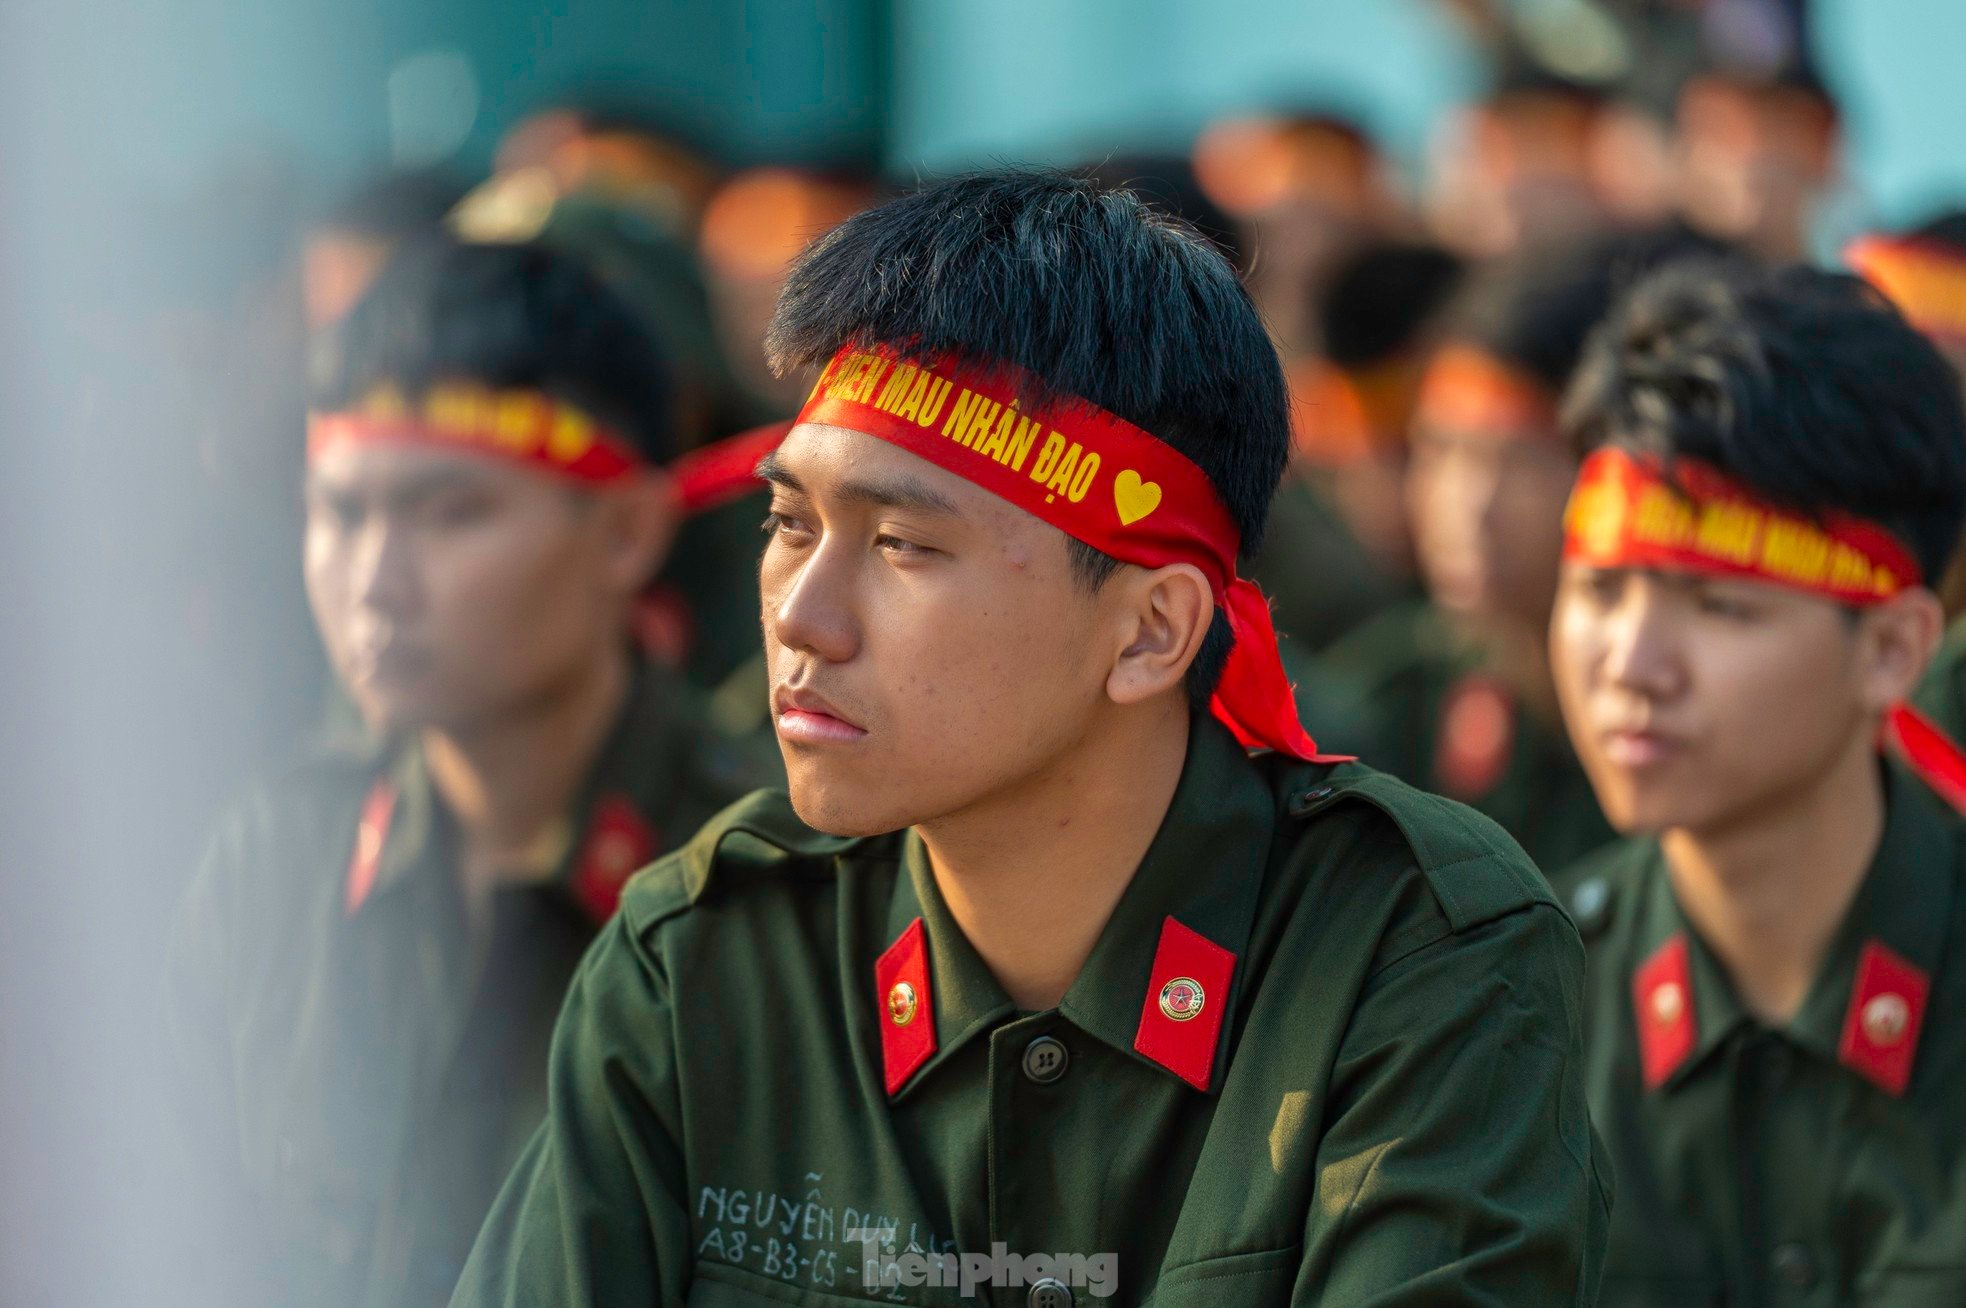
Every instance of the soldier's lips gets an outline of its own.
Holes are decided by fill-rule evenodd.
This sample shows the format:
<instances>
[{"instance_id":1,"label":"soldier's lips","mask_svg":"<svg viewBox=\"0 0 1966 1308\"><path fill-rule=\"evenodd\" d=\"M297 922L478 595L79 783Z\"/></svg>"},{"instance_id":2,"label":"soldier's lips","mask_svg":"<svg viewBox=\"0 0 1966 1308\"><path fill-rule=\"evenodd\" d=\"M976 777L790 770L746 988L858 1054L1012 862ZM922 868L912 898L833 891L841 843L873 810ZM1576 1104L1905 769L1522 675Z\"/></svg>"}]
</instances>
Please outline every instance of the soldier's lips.
<instances>
[{"instance_id":1,"label":"soldier's lips","mask_svg":"<svg viewBox=\"0 0 1966 1308\"><path fill-rule=\"evenodd\" d=\"M387 682L413 679L427 673L433 662L430 650L397 642L388 645L353 649L349 658L351 675L355 680L367 682Z\"/></svg>"},{"instance_id":2,"label":"soldier's lips","mask_svg":"<svg viewBox=\"0 0 1966 1308\"><path fill-rule=\"evenodd\" d=\"M1621 729L1602 732L1599 736L1600 747L1606 760L1615 766L1632 771L1640 771L1658 767L1670 762L1685 751L1685 743L1677 738L1651 731Z\"/></svg>"},{"instance_id":3,"label":"soldier's lips","mask_svg":"<svg viewBox=\"0 0 1966 1308\"><path fill-rule=\"evenodd\" d=\"M815 744L849 743L863 738L868 734L866 730L826 713L801 708L786 708L779 713L776 720L778 734L784 739L800 743Z\"/></svg>"}]
</instances>

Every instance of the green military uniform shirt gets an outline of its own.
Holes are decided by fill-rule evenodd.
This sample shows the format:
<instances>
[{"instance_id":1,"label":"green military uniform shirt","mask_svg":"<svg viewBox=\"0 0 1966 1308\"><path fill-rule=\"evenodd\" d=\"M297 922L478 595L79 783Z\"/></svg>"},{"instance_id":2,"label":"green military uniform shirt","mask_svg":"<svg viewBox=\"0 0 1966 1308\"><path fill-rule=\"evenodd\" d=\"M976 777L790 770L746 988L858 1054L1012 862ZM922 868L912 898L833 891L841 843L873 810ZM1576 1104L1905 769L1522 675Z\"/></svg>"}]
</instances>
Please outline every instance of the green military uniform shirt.
<instances>
[{"instance_id":1,"label":"green military uniform shirt","mask_svg":"<svg viewBox=\"0 0 1966 1308\"><path fill-rule=\"evenodd\" d=\"M711 814L771 774L700 727L697 703L673 677L644 668L583 790L551 882L496 890L482 925L470 925L455 872L453 833L417 750L321 749L282 776L257 786L220 823L173 931L170 1000L189 1080L194 1144L236 1203L238 1265L225 1277L245 1302L258 1305L429 1305L445 1303L495 1190L544 1113L547 1040L570 975L634 869L686 838Z\"/></svg>"},{"instance_id":2,"label":"green military uniform shirt","mask_svg":"<svg viewBox=\"0 0 1966 1308\"><path fill-rule=\"evenodd\" d=\"M1966 741L1966 616L1951 622L1912 700L1913 705L1925 713L1955 741Z\"/></svg>"},{"instance_id":3,"label":"green military uniform shirt","mask_svg":"<svg viewBox=\"0 0 1966 1308\"><path fill-rule=\"evenodd\" d=\"M1588 1064L1592 1110L1615 1163L1618 1191L1601 1308L1797 1305L1945 1308L1966 1304L1966 894L1961 894L1962 828L1904 774L1890 770L1887 827L1872 866L1801 1009L1789 1024L1774 1030L1745 1011L1723 970L1679 911L1657 839L1620 842L1559 877L1589 950Z\"/></svg>"},{"instance_id":4,"label":"green military uniform shirt","mask_svg":"<svg viewBox=\"0 0 1966 1308\"><path fill-rule=\"evenodd\" d=\"M1270 507L1262 550L1252 574L1272 604L1274 627L1307 654L1321 650L1373 617L1410 599L1413 583L1393 575L1372 556L1309 475L1294 469L1281 483Z\"/></svg>"},{"instance_id":5,"label":"green military uniform shirt","mask_svg":"<svg viewBox=\"0 0 1966 1308\"><path fill-rule=\"evenodd\" d=\"M498 1200L453 1303L469 1308L946 1304L960 1287L868 1283L861 1231L886 1252L1115 1257L1105 1300L1088 1285L981 1286L988 1304L1323 1305L1589 1305L1607 1216L1607 1186L1583 1102L1580 1055L1581 950L1573 928L1522 853L1487 820L1358 765L1315 766L1244 752L1212 718L1196 719L1185 769L1163 824L1076 980L1056 1009L1018 1012L952 919L916 835L831 839L801 827L782 793L754 795L630 884L619 915L581 966L554 1040L550 1116Z\"/></svg>"},{"instance_id":6,"label":"green military uniform shirt","mask_svg":"<svg viewBox=\"0 0 1966 1308\"><path fill-rule=\"evenodd\" d=\"M1387 610L1324 652L1308 682L1313 702L1343 707L1335 729L1320 730L1320 739L1412 784L1464 802L1500 823L1544 870L1561 869L1615 837L1560 723L1532 710L1504 680L1485 669L1480 651L1458 635L1431 604L1414 602Z\"/></svg>"}]
</instances>

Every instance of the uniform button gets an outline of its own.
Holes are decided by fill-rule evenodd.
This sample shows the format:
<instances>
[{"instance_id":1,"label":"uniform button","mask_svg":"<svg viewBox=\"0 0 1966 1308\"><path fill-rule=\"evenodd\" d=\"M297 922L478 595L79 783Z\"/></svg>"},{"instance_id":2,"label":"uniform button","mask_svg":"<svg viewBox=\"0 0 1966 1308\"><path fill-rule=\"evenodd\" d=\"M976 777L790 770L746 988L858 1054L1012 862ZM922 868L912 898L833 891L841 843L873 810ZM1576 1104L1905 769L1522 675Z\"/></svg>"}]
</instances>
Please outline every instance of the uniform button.
<instances>
[{"instance_id":1,"label":"uniform button","mask_svg":"<svg viewBox=\"0 0 1966 1308\"><path fill-rule=\"evenodd\" d=\"M1031 1284L1027 1297L1028 1308L1072 1308L1074 1297L1069 1287L1057 1279L1046 1277Z\"/></svg>"},{"instance_id":2,"label":"uniform button","mask_svg":"<svg viewBox=\"0 0 1966 1308\"><path fill-rule=\"evenodd\" d=\"M1327 785L1319 785L1292 797L1288 808L1292 816L1304 816L1317 804L1334 793L1334 788Z\"/></svg>"},{"instance_id":3,"label":"uniform button","mask_svg":"<svg viewBox=\"0 0 1966 1308\"><path fill-rule=\"evenodd\" d=\"M1069 1055L1065 1045L1056 1038L1047 1035L1035 1038L1026 1047L1022 1060L1023 1073L1034 1083L1047 1084L1057 1081L1065 1074L1069 1061Z\"/></svg>"},{"instance_id":4,"label":"uniform button","mask_svg":"<svg viewBox=\"0 0 1966 1308\"><path fill-rule=\"evenodd\" d=\"M1817 1276L1816 1260L1805 1245L1791 1242L1778 1246L1773 1252L1771 1259L1771 1268L1777 1279L1796 1290L1805 1291L1814 1286Z\"/></svg>"},{"instance_id":5,"label":"uniform button","mask_svg":"<svg viewBox=\"0 0 1966 1308\"><path fill-rule=\"evenodd\" d=\"M1590 877L1579 884L1572 893L1570 906L1573 919L1579 931L1586 934L1594 932L1603 925L1610 902L1610 885L1604 877Z\"/></svg>"}]
</instances>

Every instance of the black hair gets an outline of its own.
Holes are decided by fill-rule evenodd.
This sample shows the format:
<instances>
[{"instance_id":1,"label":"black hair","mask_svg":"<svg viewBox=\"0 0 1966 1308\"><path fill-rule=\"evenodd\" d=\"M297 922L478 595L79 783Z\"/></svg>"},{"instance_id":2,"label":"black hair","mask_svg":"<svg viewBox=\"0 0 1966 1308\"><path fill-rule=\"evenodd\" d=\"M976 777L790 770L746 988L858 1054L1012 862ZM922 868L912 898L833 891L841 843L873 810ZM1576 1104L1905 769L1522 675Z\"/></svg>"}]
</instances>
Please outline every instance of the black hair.
<instances>
[{"instance_id":1,"label":"black hair","mask_svg":"<svg viewBox=\"0 0 1966 1308\"><path fill-rule=\"evenodd\" d=\"M1877 521L1908 545L1927 577L1936 581L1954 549L1966 514L1966 420L1956 376L1934 348L1878 293L1857 278L1798 266L1770 270L1742 262L1696 260L1677 263L1644 280L1592 338L1565 407L1565 423L1585 448L1607 442L1664 457L1686 456L1708 461L1783 506L1816 516L1833 509Z\"/></svg>"},{"instance_id":2,"label":"black hair","mask_svg":"<svg viewBox=\"0 0 1966 1308\"><path fill-rule=\"evenodd\" d=\"M1955 251L1966 253L1966 210L1952 209L1932 216L1906 234L1907 238L1923 243L1948 247Z\"/></svg>"},{"instance_id":3,"label":"black hair","mask_svg":"<svg viewBox=\"0 0 1966 1308\"><path fill-rule=\"evenodd\" d=\"M1112 155L1082 169L1087 178L1100 186L1124 188L1140 196L1151 207L1174 216L1207 238L1240 273L1247 265L1238 242L1234 220L1209 198L1199 182L1190 161L1177 155Z\"/></svg>"},{"instance_id":4,"label":"black hair","mask_svg":"<svg viewBox=\"0 0 1966 1308\"><path fill-rule=\"evenodd\" d=\"M1007 361L1032 375L1039 403L1077 398L1112 412L1168 443L1203 469L1239 529L1244 557L1254 557L1288 452L1287 402L1277 354L1245 290L1224 258L1196 231L1130 192L1049 170L959 176L851 217L812 247L794 267L767 338L768 355L780 371L820 364L846 342L888 343L923 356L950 353L981 362ZM1220 611L1187 679L1192 702L1206 704L1233 641ZM1094 589L1119 565L1113 559L1070 540L1079 577Z\"/></svg>"},{"instance_id":5,"label":"black hair","mask_svg":"<svg viewBox=\"0 0 1966 1308\"><path fill-rule=\"evenodd\" d=\"M374 285L327 341L317 360L315 407L333 410L353 405L378 386L391 383L412 397L441 381L470 381L494 388L535 388L584 410L623 435L650 462L666 462L675 452L671 392L666 362L650 333L631 309L573 257L538 244L476 244L434 232L405 244L385 266Z\"/></svg>"},{"instance_id":6,"label":"black hair","mask_svg":"<svg viewBox=\"0 0 1966 1308\"><path fill-rule=\"evenodd\" d=\"M1717 253L1725 247L1682 228L1673 228L1582 238L1536 246L1477 271L1450 312L1446 338L1475 347L1560 395L1569 381L1590 332L1608 315L1621 292L1664 263L1695 253Z\"/></svg>"},{"instance_id":7,"label":"black hair","mask_svg":"<svg viewBox=\"0 0 1966 1308\"><path fill-rule=\"evenodd\" d=\"M1352 369L1371 367L1413 347L1455 294L1463 275L1462 261L1441 247L1422 242L1395 240L1372 243L1348 256L1338 265L1314 307L1327 360L1337 367Z\"/></svg>"}]
</instances>

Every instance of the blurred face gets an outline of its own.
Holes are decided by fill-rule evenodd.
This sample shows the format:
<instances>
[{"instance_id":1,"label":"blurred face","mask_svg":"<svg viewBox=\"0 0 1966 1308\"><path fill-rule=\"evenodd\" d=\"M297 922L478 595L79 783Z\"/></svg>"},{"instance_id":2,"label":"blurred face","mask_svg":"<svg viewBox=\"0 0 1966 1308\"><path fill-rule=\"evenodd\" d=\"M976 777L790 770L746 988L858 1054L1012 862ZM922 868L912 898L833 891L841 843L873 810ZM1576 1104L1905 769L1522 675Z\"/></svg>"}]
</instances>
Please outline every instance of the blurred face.
<instances>
[{"instance_id":1,"label":"blurred face","mask_svg":"<svg viewBox=\"0 0 1966 1308\"><path fill-rule=\"evenodd\" d=\"M877 833L926 822L1039 783L1088 731L1103 708L1117 649L1115 607L1127 588L1110 582L1094 595L1072 578L1065 534L967 481L872 436L838 427L802 423L777 451L771 514L761 568L762 619L776 724L795 809L808 825L841 835Z\"/></svg>"},{"instance_id":2,"label":"blurred face","mask_svg":"<svg viewBox=\"0 0 1966 1308\"><path fill-rule=\"evenodd\" d=\"M1715 828L1801 791L1846 756L1856 736L1874 731L1875 713L1889 700L1875 661L1865 656L1867 614L1854 624L1834 601L1763 583L1565 564L1552 625L1551 656L1559 697L1574 744L1608 818L1622 831Z\"/></svg>"},{"instance_id":3,"label":"blurred face","mask_svg":"<svg viewBox=\"0 0 1966 1308\"><path fill-rule=\"evenodd\" d=\"M308 473L305 572L310 603L332 665L371 727L381 731L479 726L563 691L620 650L628 598L653 562L653 541L637 539L636 516L606 502L604 494L573 489L545 475L480 456L406 446L342 443L315 457Z\"/></svg>"},{"instance_id":4,"label":"blurred face","mask_svg":"<svg viewBox=\"0 0 1966 1308\"><path fill-rule=\"evenodd\" d=\"M1423 424L1416 430L1407 477L1408 506L1417 557L1432 599L1449 612L1476 619L1527 624L1540 631L1547 622L1561 550L1561 521L1577 462L1548 434L1458 431Z\"/></svg>"}]
</instances>

